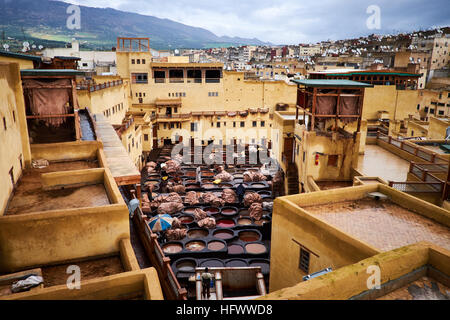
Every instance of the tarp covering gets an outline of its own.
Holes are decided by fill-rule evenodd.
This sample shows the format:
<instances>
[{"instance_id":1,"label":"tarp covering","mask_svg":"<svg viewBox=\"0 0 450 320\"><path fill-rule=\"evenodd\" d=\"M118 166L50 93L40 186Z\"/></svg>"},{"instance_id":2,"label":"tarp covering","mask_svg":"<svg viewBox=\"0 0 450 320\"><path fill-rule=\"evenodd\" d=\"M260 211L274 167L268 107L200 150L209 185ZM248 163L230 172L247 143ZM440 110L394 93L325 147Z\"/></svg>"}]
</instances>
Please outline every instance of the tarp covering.
<instances>
[{"instance_id":1,"label":"tarp covering","mask_svg":"<svg viewBox=\"0 0 450 320\"><path fill-rule=\"evenodd\" d=\"M188 191L185 197L185 202L190 205L195 205L199 203L199 199L200 195L197 192L193 191Z\"/></svg>"},{"instance_id":2,"label":"tarp covering","mask_svg":"<svg viewBox=\"0 0 450 320\"><path fill-rule=\"evenodd\" d=\"M331 115L336 114L337 97L335 96L317 96L316 99L316 114L321 115Z\"/></svg>"},{"instance_id":3,"label":"tarp covering","mask_svg":"<svg viewBox=\"0 0 450 320\"><path fill-rule=\"evenodd\" d=\"M30 110L33 115L50 115L67 114L71 111L68 105L72 88L61 88L65 86L71 86L71 79L60 79L50 82L46 82L30 79L24 79L23 84L30 103ZM52 126L58 127L66 121L66 118L44 118L43 121ZM55 88L47 88L50 86Z\"/></svg>"},{"instance_id":4,"label":"tarp covering","mask_svg":"<svg viewBox=\"0 0 450 320\"><path fill-rule=\"evenodd\" d=\"M205 228L212 229L216 227L216 222L214 218L212 218L208 217L208 218L203 219L199 221L198 222L199 227L203 227Z\"/></svg>"},{"instance_id":5,"label":"tarp covering","mask_svg":"<svg viewBox=\"0 0 450 320\"><path fill-rule=\"evenodd\" d=\"M359 96L355 95L347 94L341 94L340 96L339 109L339 114L344 115L357 115L358 113ZM341 118L341 121L346 122L352 122L358 119L356 118Z\"/></svg>"},{"instance_id":6,"label":"tarp covering","mask_svg":"<svg viewBox=\"0 0 450 320\"><path fill-rule=\"evenodd\" d=\"M255 192L251 191L249 192L247 192L244 196L244 205L249 207L251 204L256 203L254 202L261 203L262 201L262 199L260 195Z\"/></svg>"},{"instance_id":7,"label":"tarp covering","mask_svg":"<svg viewBox=\"0 0 450 320\"><path fill-rule=\"evenodd\" d=\"M253 203L252 203L249 209L249 216L255 220L258 221L261 219L263 210L262 209L262 205L259 203L255 202Z\"/></svg>"},{"instance_id":8,"label":"tarp covering","mask_svg":"<svg viewBox=\"0 0 450 320\"><path fill-rule=\"evenodd\" d=\"M196 208L194 211L194 217L196 221L199 221L204 219L208 217L208 214L206 212L199 208Z\"/></svg>"},{"instance_id":9,"label":"tarp covering","mask_svg":"<svg viewBox=\"0 0 450 320\"><path fill-rule=\"evenodd\" d=\"M225 203L237 203L237 196L235 192L231 189L227 189L229 188L223 190L222 197L224 199Z\"/></svg>"}]
</instances>

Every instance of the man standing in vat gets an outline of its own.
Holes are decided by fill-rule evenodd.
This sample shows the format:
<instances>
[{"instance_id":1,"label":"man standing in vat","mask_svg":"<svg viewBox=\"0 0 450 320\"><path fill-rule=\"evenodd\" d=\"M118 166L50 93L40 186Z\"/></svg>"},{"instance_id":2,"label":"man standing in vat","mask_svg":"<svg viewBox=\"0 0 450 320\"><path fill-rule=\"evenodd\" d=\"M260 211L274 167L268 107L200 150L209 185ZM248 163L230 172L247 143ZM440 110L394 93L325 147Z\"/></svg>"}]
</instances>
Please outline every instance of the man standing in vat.
<instances>
[{"instance_id":1,"label":"man standing in vat","mask_svg":"<svg viewBox=\"0 0 450 320\"><path fill-rule=\"evenodd\" d=\"M206 296L208 300L210 297L210 291L212 276L212 274L208 272L208 270L207 266L201 276L202 280L202 294L203 300Z\"/></svg>"},{"instance_id":2,"label":"man standing in vat","mask_svg":"<svg viewBox=\"0 0 450 320\"><path fill-rule=\"evenodd\" d=\"M240 204L242 203L245 191L245 188L243 184L241 182L236 188L236 193L238 197L239 203Z\"/></svg>"}]
</instances>

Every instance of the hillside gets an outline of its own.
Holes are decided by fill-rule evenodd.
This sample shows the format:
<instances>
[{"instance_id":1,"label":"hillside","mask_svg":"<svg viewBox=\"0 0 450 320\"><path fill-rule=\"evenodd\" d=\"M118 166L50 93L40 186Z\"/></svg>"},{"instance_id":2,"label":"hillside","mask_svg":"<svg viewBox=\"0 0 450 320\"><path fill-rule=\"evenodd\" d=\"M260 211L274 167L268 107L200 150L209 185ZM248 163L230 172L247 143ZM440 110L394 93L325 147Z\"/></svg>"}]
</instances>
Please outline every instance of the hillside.
<instances>
[{"instance_id":1,"label":"hillside","mask_svg":"<svg viewBox=\"0 0 450 320\"><path fill-rule=\"evenodd\" d=\"M81 30L71 30L66 27L66 21L69 16L66 11L69 4L60 1L40 0L9 0L0 2L0 39L10 37L21 41L26 40L31 43L42 44L49 46L55 45L54 41L63 42L68 42L74 37L85 43L84 47L109 49L116 44L117 36L128 37L150 37L152 47L156 49L181 48L204 48L216 46L227 46L247 44L252 45L261 45L268 44L256 39L252 39L225 37L219 37L206 29L189 26L166 19L126 12L108 8L96 8L81 6Z\"/></svg>"}]
</instances>

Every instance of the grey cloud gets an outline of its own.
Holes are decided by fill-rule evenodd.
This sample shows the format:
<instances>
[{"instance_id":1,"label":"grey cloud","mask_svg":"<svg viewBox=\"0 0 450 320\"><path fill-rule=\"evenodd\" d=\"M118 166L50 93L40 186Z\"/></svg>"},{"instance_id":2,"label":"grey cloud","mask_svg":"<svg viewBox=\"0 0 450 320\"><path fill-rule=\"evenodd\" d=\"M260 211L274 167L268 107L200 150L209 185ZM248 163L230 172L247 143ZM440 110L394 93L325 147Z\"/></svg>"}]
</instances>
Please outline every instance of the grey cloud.
<instances>
[{"instance_id":1,"label":"grey cloud","mask_svg":"<svg viewBox=\"0 0 450 320\"><path fill-rule=\"evenodd\" d=\"M97 7L110 7L120 10L127 11L169 19L186 24L205 28L220 36L224 35L256 38L278 44L293 44L305 42L315 42L328 39L340 39L363 36L373 33L387 33L406 32L428 27L450 25L450 20L448 0L368 0L285 0L281 1L259 0L231 0L227 1L207 0L172 0L168 1L154 0L69 0L68 2ZM381 12L381 29L368 29L365 22L370 15L365 12L369 5L379 5Z\"/></svg>"}]
</instances>

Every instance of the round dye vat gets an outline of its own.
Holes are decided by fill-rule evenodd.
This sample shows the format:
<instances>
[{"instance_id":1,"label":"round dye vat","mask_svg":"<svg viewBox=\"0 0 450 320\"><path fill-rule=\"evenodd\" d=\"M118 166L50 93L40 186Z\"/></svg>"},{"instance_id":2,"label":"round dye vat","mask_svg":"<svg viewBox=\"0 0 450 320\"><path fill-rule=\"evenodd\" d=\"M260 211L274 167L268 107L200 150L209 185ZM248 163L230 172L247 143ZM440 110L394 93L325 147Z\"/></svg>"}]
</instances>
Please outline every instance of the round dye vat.
<instances>
[{"instance_id":1,"label":"round dye vat","mask_svg":"<svg viewBox=\"0 0 450 320\"><path fill-rule=\"evenodd\" d=\"M243 174L239 173L237 173L232 176L236 179L242 179L243 178Z\"/></svg>"},{"instance_id":2,"label":"round dye vat","mask_svg":"<svg viewBox=\"0 0 450 320\"><path fill-rule=\"evenodd\" d=\"M219 186L222 188L231 188L234 186L231 184L220 184Z\"/></svg>"},{"instance_id":3,"label":"round dye vat","mask_svg":"<svg viewBox=\"0 0 450 320\"><path fill-rule=\"evenodd\" d=\"M189 184L194 184L198 181L191 179L189 179L184 181L186 182L184 183Z\"/></svg>"},{"instance_id":4,"label":"round dye vat","mask_svg":"<svg viewBox=\"0 0 450 320\"><path fill-rule=\"evenodd\" d=\"M185 249L191 251L200 251L204 249L206 247L204 242L202 241L191 241L187 243L186 242Z\"/></svg>"},{"instance_id":5,"label":"round dye vat","mask_svg":"<svg viewBox=\"0 0 450 320\"><path fill-rule=\"evenodd\" d=\"M266 223L270 222L270 220L265 218L263 218L258 221L255 220L254 224L261 226Z\"/></svg>"},{"instance_id":6,"label":"round dye vat","mask_svg":"<svg viewBox=\"0 0 450 320\"><path fill-rule=\"evenodd\" d=\"M265 274L270 272L270 265L268 261L264 260L251 260L249 264L250 267L255 267L260 266L261 268L262 273Z\"/></svg>"},{"instance_id":7,"label":"round dye vat","mask_svg":"<svg viewBox=\"0 0 450 320\"><path fill-rule=\"evenodd\" d=\"M221 211L222 215L228 216L232 216L236 214L237 214L238 211L237 208L231 207L223 207Z\"/></svg>"},{"instance_id":8,"label":"round dye vat","mask_svg":"<svg viewBox=\"0 0 450 320\"><path fill-rule=\"evenodd\" d=\"M219 241L212 241L208 243L208 249L214 251L219 251L225 248L225 244Z\"/></svg>"},{"instance_id":9,"label":"round dye vat","mask_svg":"<svg viewBox=\"0 0 450 320\"><path fill-rule=\"evenodd\" d=\"M239 211L240 216L249 216L249 212L248 209L243 209Z\"/></svg>"},{"instance_id":10,"label":"round dye vat","mask_svg":"<svg viewBox=\"0 0 450 320\"><path fill-rule=\"evenodd\" d=\"M185 176L191 177L195 177L196 176L196 172L194 171L186 171L185 174Z\"/></svg>"},{"instance_id":11,"label":"round dye vat","mask_svg":"<svg viewBox=\"0 0 450 320\"><path fill-rule=\"evenodd\" d=\"M260 236L257 232L253 231L241 231L243 232L239 232L239 238L241 241L248 242L260 241Z\"/></svg>"},{"instance_id":12,"label":"round dye vat","mask_svg":"<svg viewBox=\"0 0 450 320\"><path fill-rule=\"evenodd\" d=\"M203 184L202 187L206 189L212 189L217 187L213 184L206 183L208 184Z\"/></svg>"},{"instance_id":13,"label":"round dye vat","mask_svg":"<svg viewBox=\"0 0 450 320\"><path fill-rule=\"evenodd\" d=\"M203 209L207 214L209 214L214 215L219 213L221 211L217 208L213 207L207 207Z\"/></svg>"},{"instance_id":14,"label":"round dye vat","mask_svg":"<svg viewBox=\"0 0 450 320\"><path fill-rule=\"evenodd\" d=\"M191 260L179 260L175 265L178 270L178 271L187 272L195 272L196 265L195 261Z\"/></svg>"},{"instance_id":15,"label":"round dye vat","mask_svg":"<svg viewBox=\"0 0 450 320\"><path fill-rule=\"evenodd\" d=\"M217 227L226 228L230 228L235 226L235 222L233 220L229 219L219 219L218 221L217 219L216 225Z\"/></svg>"},{"instance_id":16,"label":"round dye vat","mask_svg":"<svg viewBox=\"0 0 450 320\"><path fill-rule=\"evenodd\" d=\"M259 191L258 193L262 196L270 196L271 194L271 192L269 191Z\"/></svg>"},{"instance_id":17,"label":"round dye vat","mask_svg":"<svg viewBox=\"0 0 450 320\"><path fill-rule=\"evenodd\" d=\"M153 185L153 186L158 184L159 182L159 180L147 180L145 184L148 185Z\"/></svg>"},{"instance_id":18,"label":"round dye vat","mask_svg":"<svg viewBox=\"0 0 450 320\"><path fill-rule=\"evenodd\" d=\"M168 244L164 244L162 248L163 252L167 254L174 254L182 251L183 248L181 244L177 243L166 243Z\"/></svg>"},{"instance_id":19,"label":"round dye vat","mask_svg":"<svg viewBox=\"0 0 450 320\"><path fill-rule=\"evenodd\" d=\"M214 175L214 173L212 172L204 172L202 171L201 175L207 177L213 177Z\"/></svg>"},{"instance_id":20,"label":"round dye vat","mask_svg":"<svg viewBox=\"0 0 450 320\"><path fill-rule=\"evenodd\" d=\"M265 188L266 186L265 184L261 183L253 183L252 182L251 187L256 188Z\"/></svg>"},{"instance_id":21,"label":"round dye vat","mask_svg":"<svg viewBox=\"0 0 450 320\"><path fill-rule=\"evenodd\" d=\"M201 179L202 183L206 184L207 183L213 183L214 180L210 179L202 179L202 181Z\"/></svg>"},{"instance_id":22,"label":"round dye vat","mask_svg":"<svg viewBox=\"0 0 450 320\"><path fill-rule=\"evenodd\" d=\"M248 265L245 260L237 259L232 259L227 262L226 261L225 267L248 267Z\"/></svg>"},{"instance_id":23,"label":"round dye vat","mask_svg":"<svg viewBox=\"0 0 450 320\"><path fill-rule=\"evenodd\" d=\"M266 247L262 244L258 243L252 243L245 245L245 250L250 254L261 254L266 252L267 251Z\"/></svg>"},{"instance_id":24,"label":"round dye vat","mask_svg":"<svg viewBox=\"0 0 450 320\"><path fill-rule=\"evenodd\" d=\"M189 238L203 238L208 236L209 232L207 230L203 229L190 229L187 234Z\"/></svg>"},{"instance_id":25,"label":"round dye vat","mask_svg":"<svg viewBox=\"0 0 450 320\"><path fill-rule=\"evenodd\" d=\"M189 214L193 214L195 211L196 207L185 207L183 210L183 212Z\"/></svg>"},{"instance_id":26,"label":"round dye vat","mask_svg":"<svg viewBox=\"0 0 450 320\"><path fill-rule=\"evenodd\" d=\"M244 250L242 246L235 244L230 244L232 245L228 245L228 254L243 254L244 252Z\"/></svg>"},{"instance_id":27,"label":"round dye vat","mask_svg":"<svg viewBox=\"0 0 450 320\"><path fill-rule=\"evenodd\" d=\"M237 220L237 224L240 225L250 225L252 224L252 220L248 218L241 218Z\"/></svg>"},{"instance_id":28,"label":"round dye vat","mask_svg":"<svg viewBox=\"0 0 450 320\"><path fill-rule=\"evenodd\" d=\"M182 224L189 224L193 222L194 220L194 218L190 216L181 216L178 218Z\"/></svg>"},{"instance_id":29,"label":"round dye vat","mask_svg":"<svg viewBox=\"0 0 450 320\"><path fill-rule=\"evenodd\" d=\"M215 259L204 260L200 265L200 267L209 267L207 268L220 267L218 268L224 267L224 263L221 260Z\"/></svg>"},{"instance_id":30,"label":"round dye vat","mask_svg":"<svg viewBox=\"0 0 450 320\"><path fill-rule=\"evenodd\" d=\"M230 230L218 230L213 233L213 237L225 240L230 239L234 237L234 233Z\"/></svg>"}]
</instances>

